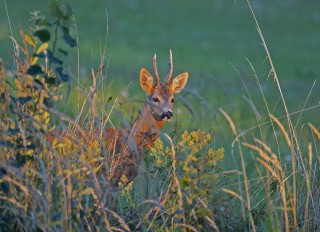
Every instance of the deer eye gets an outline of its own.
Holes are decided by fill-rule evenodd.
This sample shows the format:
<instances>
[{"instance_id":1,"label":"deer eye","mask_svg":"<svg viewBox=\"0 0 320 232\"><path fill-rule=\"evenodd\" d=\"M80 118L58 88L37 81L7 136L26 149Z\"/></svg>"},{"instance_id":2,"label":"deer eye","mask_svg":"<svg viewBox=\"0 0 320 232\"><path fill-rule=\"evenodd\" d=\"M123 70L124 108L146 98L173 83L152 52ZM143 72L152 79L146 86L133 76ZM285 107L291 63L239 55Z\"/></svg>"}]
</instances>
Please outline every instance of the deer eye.
<instances>
[{"instance_id":1,"label":"deer eye","mask_svg":"<svg viewBox=\"0 0 320 232\"><path fill-rule=\"evenodd\" d=\"M155 97L152 98L153 102L159 103L158 102L160 101L159 98Z\"/></svg>"},{"instance_id":2,"label":"deer eye","mask_svg":"<svg viewBox=\"0 0 320 232\"><path fill-rule=\"evenodd\" d=\"M171 103L173 103L175 99L173 97L171 100Z\"/></svg>"}]
</instances>

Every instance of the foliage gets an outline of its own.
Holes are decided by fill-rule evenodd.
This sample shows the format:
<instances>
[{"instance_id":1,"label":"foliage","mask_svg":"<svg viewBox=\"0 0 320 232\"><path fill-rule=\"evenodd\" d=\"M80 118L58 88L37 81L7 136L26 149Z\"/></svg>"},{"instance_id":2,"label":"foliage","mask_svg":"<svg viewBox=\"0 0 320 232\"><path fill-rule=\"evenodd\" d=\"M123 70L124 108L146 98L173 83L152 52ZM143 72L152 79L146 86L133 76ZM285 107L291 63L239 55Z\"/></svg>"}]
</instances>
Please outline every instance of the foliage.
<instances>
[{"instance_id":1,"label":"foliage","mask_svg":"<svg viewBox=\"0 0 320 232\"><path fill-rule=\"evenodd\" d=\"M49 130L49 124L51 117L50 111L53 111L54 103L62 97L60 90L62 82L69 81L69 75L65 73L63 66L63 62L55 56L55 48L57 40L57 28L69 28L67 23L71 15L70 10L63 13L61 9L52 0L51 7L53 18L51 22L47 20L37 12L33 13L32 18L35 22L34 33L24 32L21 28L22 45L20 45L14 40L17 52L18 50L23 54L15 57L17 68L17 72L10 69L13 79L6 77L7 72L1 62L1 112L2 120L1 143L7 148L2 152L11 154L6 156L9 159L16 159L18 167L23 166L26 160L32 158L33 153L39 153L39 141L45 139L40 135L45 135ZM49 30L51 27L55 27L55 38L50 45L51 38ZM72 38L65 32L65 37ZM70 41L66 41L70 46Z\"/></svg>"},{"instance_id":2,"label":"foliage","mask_svg":"<svg viewBox=\"0 0 320 232\"><path fill-rule=\"evenodd\" d=\"M96 119L94 90L95 86L91 86L91 94L88 94L89 116L80 122L76 122L55 110L55 102L62 99L63 84L70 81L70 76L63 67L63 57L69 53L61 48L58 33L62 33L62 38L68 46L73 47L77 44L70 34L69 23L72 13L71 8L67 5L60 7L56 1L51 1L49 8L53 19L47 19L36 11L32 15L35 25L32 33L21 30L22 46L15 40L16 46L22 54L15 56L17 72L11 69L9 74L1 62L1 149L0 174L1 182L0 191L1 210L1 225L9 230L26 228L26 230L99 230L103 228L107 230L120 229L129 230L129 226L139 228L139 224L128 221L131 210L144 220L143 226L156 227L162 225L169 227L175 226L177 220L186 219L185 224L200 226L201 221L213 215L207 205L213 201L213 195L201 189L218 183L218 176L215 172L215 166L223 156L223 149L216 152L208 146L210 135L200 131L190 133L194 143L183 144L188 131L181 138L181 143L176 144L178 154L183 157L176 166L173 156L174 151L168 148L163 149L160 139L150 153L150 157L157 160L153 168L161 172L165 172L175 164L180 177L173 173L163 182L168 182L167 189L169 196L162 204L175 223L168 223L155 213L152 218L158 218L154 226L149 220L154 207L145 206L146 212L141 209L133 191L134 183L130 183L123 177L119 186L122 198L112 196L114 190L110 190L106 181L109 165L105 159L109 157L105 150L103 141L91 129L96 126ZM51 123L53 118L68 122L73 129L64 131L55 130ZM181 211L177 189L181 187L179 181L172 181L176 178L181 181L185 204L183 206L185 210ZM197 208L192 215L188 215L190 206ZM216 177L202 179L205 173ZM80 125L91 130L85 134ZM204 162L208 162L202 167L197 167ZM55 55L59 51L62 58ZM186 166L190 166L188 170L184 170ZM157 196L149 199L156 200ZM194 217L200 218L194 221ZM11 80L10 72L13 76ZM206 140L202 141L203 136Z\"/></svg>"},{"instance_id":3,"label":"foliage","mask_svg":"<svg viewBox=\"0 0 320 232\"><path fill-rule=\"evenodd\" d=\"M182 227L191 228L209 231L214 228L211 223L215 221L215 213L219 211L220 203L218 196L220 176L217 172L217 164L224 156L224 149L215 150L209 145L212 134L199 130L191 132L185 131L178 140L177 144L172 144L172 147L165 147L160 139L157 140L146 159L151 159L145 162L155 164L147 170L150 173L155 173L153 182L160 182L161 185L166 184L167 188L167 194L157 201L157 205L153 206L148 209L148 214L152 219L152 223L148 226L154 230L167 226L173 230ZM171 170L171 178L168 179L168 170ZM159 194L164 190L160 188ZM159 220L164 217L167 220Z\"/></svg>"},{"instance_id":4,"label":"foliage","mask_svg":"<svg viewBox=\"0 0 320 232\"><path fill-rule=\"evenodd\" d=\"M49 6L52 19L47 19L35 11L32 17L36 25L31 32L24 32L21 28L21 44L14 40L16 49L22 53L15 56L16 68L5 68L2 61L0 65L0 225L3 230L43 231L220 231L238 230L263 231L295 230L316 231L319 226L319 156L319 147L320 135L318 126L307 122L299 132L293 124L288 112L286 116L287 121L283 121L270 113L265 117L270 119L267 129L258 124L259 133L239 133L230 116L225 111L220 110L229 123L235 138L227 155L239 156L233 158L241 164L241 168L234 164L235 170L223 171L219 164L224 161L225 149L216 148L213 131L207 132L200 130L175 134L174 141L166 133L163 140L158 139L144 157L144 166L141 170L139 176L134 182L129 182L123 175L118 189L112 189L107 182L110 166L109 162L110 154L106 151L100 128L107 120L97 114L97 81L92 70L92 84L89 91L83 90L87 96L83 113L74 120L55 109L55 103L62 99L63 87L66 83L70 87L70 75L64 67L64 60L68 53L63 46L75 47L77 43L73 37L71 28L72 10L68 5L61 6L55 1L51 1ZM55 130L53 118L69 127L64 130ZM276 72L273 67L272 73L277 80ZM106 112L101 107L99 112Z\"/></svg>"}]
</instances>

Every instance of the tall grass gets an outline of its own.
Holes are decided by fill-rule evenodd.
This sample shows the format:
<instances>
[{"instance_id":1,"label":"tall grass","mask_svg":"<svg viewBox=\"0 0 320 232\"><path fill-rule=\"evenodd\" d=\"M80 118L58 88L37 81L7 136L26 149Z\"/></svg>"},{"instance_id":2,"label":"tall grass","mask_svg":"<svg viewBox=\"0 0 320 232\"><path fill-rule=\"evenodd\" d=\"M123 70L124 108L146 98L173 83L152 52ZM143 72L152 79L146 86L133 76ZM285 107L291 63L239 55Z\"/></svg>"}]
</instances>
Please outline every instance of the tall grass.
<instances>
[{"instance_id":1,"label":"tall grass","mask_svg":"<svg viewBox=\"0 0 320 232\"><path fill-rule=\"evenodd\" d=\"M207 132L199 130L189 132L176 129L169 135L164 133L151 150L145 154L144 163L140 168L140 176L133 182L129 182L123 176L118 188L111 187L107 180L112 168L110 164L114 156L106 151L104 128L114 126L110 116L117 107L117 100L106 109L106 101L98 92L104 92L106 75L101 70L91 70L91 79L83 86L77 76L78 97L77 114L75 118L58 111L55 106L64 91L63 86L69 84L70 76L55 63L57 57L45 55L55 47L56 41L42 41L43 37L21 31L21 39L13 39L14 45L22 51L20 56L16 56L17 70L7 70L1 61L0 68L0 108L1 112L0 153L0 225L3 230L42 231L261 231L301 231L318 231L320 224L319 215L320 211L319 154L320 137L319 126L298 119L295 125L282 92L282 88L261 30L248 0L250 9L269 62L271 73L280 94L285 115L274 115L269 108L268 102L253 65L249 64L265 105L256 105L244 81L249 105L256 116L257 125L243 132L232 119L232 114L220 109L221 116L227 120L232 131L227 135L234 141L230 145L233 158L240 161L240 169L225 170L219 165L226 152L215 143L215 128ZM60 21L69 18L69 22L61 21L61 25L69 28L73 20L68 9L52 3L52 8ZM48 24L36 17L37 24L35 32L47 28L53 35L59 28ZM76 41L66 35L66 44L72 44ZM105 55L103 51L100 67L105 66ZM261 107L266 107L267 116L260 112ZM299 115L310 111L303 106ZM123 120L124 125L130 125L130 120ZM207 104L204 98L200 97L202 103ZM186 104L192 112L194 107Z\"/></svg>"},{"instance_id":2,"label":"tall grass","mask_svg":"<svg viewBox=\"0 0 320 232\"><path fill-rule=\"evenodd\" d=\"M310 231L316 231L319 227L319 200L319 182L313 178L311 187L310 175L314 177L319 174L318 161L313 158L319 156L319 152L312 152L312 146L317 150L320 143L313 138L320 132L310 123L308 123L307 130L299 135L297 129L301 115L306 109L301 109L299 119L294 127L279 80L270 54L265 40L256 17L249 1L246 1L253 17L259 35L270 65L270 70L269 75L273 77L279 92L285 113L286 123L281 122L276 116L270 113L269 107L258 78L251 64L252 69L265 104L273 133L275 144L270 143L264 134L261 127L264 123L258 123L261 139L255 138L252 143L242 142L247 140L245 135L248 131L239 135L237 134L234 123L228 114L222 110L221 111L228 121L239 145L239 152L241 159L246 201L242 200L241 202L246 208L249 217L251 230L255 231L257 227L267 229L274 231L282 230L289 231L295 230ZM254 159L261 165L256 165L260 180L266 192L259 197L260 201L257 206L263 203L270 209L266 212L269 221L262 227L258 217L252 218L256 207L251 207L252 202L257 201L252 196L253 192L250 188L250 181L246 174L246 168L243 163L243 155L242 146L249 148L260 156ZM240 199L244 199L241 195L229 191L229 193L234 194ZM253 111L257 114L257 108L252 104ZM247 89L247 91L251 104L253 102ZM313 86L307 98L306 103L311 93ZM262 192L262 188L256 191ZM261 221L264 215L260 215ZM281 140L285 140L284 144Z\"/></svg>"}]
</instances>

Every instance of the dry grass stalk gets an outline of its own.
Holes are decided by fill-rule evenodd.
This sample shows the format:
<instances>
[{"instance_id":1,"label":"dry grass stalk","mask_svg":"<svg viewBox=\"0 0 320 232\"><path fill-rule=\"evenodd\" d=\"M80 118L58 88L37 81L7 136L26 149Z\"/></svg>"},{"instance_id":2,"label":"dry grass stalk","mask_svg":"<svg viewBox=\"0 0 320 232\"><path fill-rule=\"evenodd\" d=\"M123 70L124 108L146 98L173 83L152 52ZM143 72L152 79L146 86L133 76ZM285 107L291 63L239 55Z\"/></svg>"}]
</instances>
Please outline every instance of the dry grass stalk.
<instances>
[{"instance_id":1,"label":"dry grass stalk","mask_svg":"<svg viewBox=\"0 0 320 232\"><path fill-rule=\"evenodd\" d=\"M305 205L304 214L304 221L306 222L308 220L309 214L309 208L311 192L311 188L310 183L311 179L312 167L312 145L310 142L308 146L309 163L309 167L308 176L306 176L307 193ZM307 223L304 223L304 225L302 231L306 232Z\"/></svg>"},{"instance_id":2,"label":"dry grass stalk","mask_svg":"<svg viewBox=\"0 0 320 232\"><path fill-rule=\"evenodd\" d=\"M175 225L178 229L179 227L184 229L184 231L189 231L198 232L198 230L192 226L187 224L177 223ZM171 228L174 230L177 228Z\"/></svg>"},{"instance_id":3,"label":"dry grass stalk","mask_svg":"<svg viewBox=\"0 0 320 232\"><path fill-rule=\"evenodd\" d=\"M277 169L282 171L282 167L278 159L277 155L273 152L272 151L270 147L262 141L258 139L255 139L255 141L259 144L271 155L270 160L271 158L270 162L272 162L272 163ZM264 158L263 156L262 158Z\"/></svg>"},{"instance_id":4,"label":"dry grass stalk","mask_svg":"<svg viewBox=\"0 0 320 232\"><path fill-rule=\"evenodd\" d=\"M314 126L310 123L308 123L309 126L315 135L317 136L318 140L320 140L320 134L319 130L316 129L315 126Z\"/></svg>"},{"instance_id":5,"label":"dry grass stalk","mask_svg":"<svg viewBox=\"0 0 320 232\"><path fill-rule=\"evenodd\" d=\"M250 195L248 180L246 171L244 159L242 149L241 144L239 140L237 131L235 126L231 118L230 117L223 109L219 108L219 110L224 116L227 120L228 121L233 133L237 139L238 147L240 155L242 169L244 180L246 196L246 206L249 213L250 224L252 228L253 231L256 231L255 225L251 210ZM241 204L242 208L242 213L243 219L245 222L245 210L243 206L243 204ZM235 144L232 144L232 148L233 146ZM239 182L239 186L241 186L240 184Z\"/></svg>"},{"instance_id":6,"label":"dry grass stalk","mask_svg":"<svg viewBox=\"0 0 320 232\"><path fill-rule=\"evenodd\" d=\"M207 216L205 216L205 218L209 223L213 230L217 232L221 232L220 231L218 227L214 221L215 220L213 220Z\"/></svg>"},{"instance_id":7,"label":"dry grass stalk","mask_svg":"<svg viewBox=\"0 0 320 232\"><path fill-rule=\"evenodd\" d=\"M111 214L114 218L116 218L119 223L125 230L126 231L131 231L129 227L125 222L118 214L113 211L109 209L104 209ZM116 228L111 228L114 229Z\"/></svg>"},{"instance_id":8,"label":"dry grass stalk","mask_svg":"<svg viewBox=\"0 0 320 232\"><path fill-rule=\"evenodd\" d=\"M184 211L183 210L183 195L181 189L179 180L176 174L176 155L175 150L171 137L167 134L165 134L166 137L169 141L171 145L172 161L172 172L174 185L172 186L177 188L178 200L180 210ZM185 224L185 219L183 216L183 220Z\"/></svg>"},{"instance_id":9,"label":"dry grass stalk","mask_svg":"<svg viewBox=\"0 0 320 232\"><path fill-rule=\"evenodd\" d=\"M292 162L292 182L293 190L292 188L293 195L290 199L292 206L292 210L294 221L294 225L297 229L297 191L296 184L297 186L296 169L296 154L294 148L294 146L289 136L281 122L274 116L272 115L270 115L271 119L277 124L283 134L290 149Z\"/></svg>"},{"instance_id":10,"label":"dry grass stalk","mask_svg":"<svg viewBox=\"0 0 320 232\"><path fill-rule=\"evenodd\" d=\"M225 188L221 188L222 191L231 195L234 197L235 197L241 201L241 202L245 202L241 195L240 195L233 191Z\"/></svg>"}]
</instances>

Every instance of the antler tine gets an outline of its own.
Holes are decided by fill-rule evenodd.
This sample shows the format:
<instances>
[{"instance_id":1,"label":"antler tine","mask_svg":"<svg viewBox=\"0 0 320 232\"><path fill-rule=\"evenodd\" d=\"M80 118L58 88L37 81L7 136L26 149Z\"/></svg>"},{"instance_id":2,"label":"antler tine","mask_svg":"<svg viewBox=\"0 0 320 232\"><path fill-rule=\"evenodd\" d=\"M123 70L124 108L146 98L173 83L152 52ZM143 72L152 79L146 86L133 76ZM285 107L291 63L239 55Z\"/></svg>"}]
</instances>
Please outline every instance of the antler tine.
<instances>
[{"instance_id":1,"label":"antler tine","mask_svg":"<svg viewBox=\"0 0 320 232\"><path fill-rule=\"evenodd\" d=\"M156 79L156 85L159 85L160 83L160 81L157 67L156 58L156 53L153 58L153 63L154 71Z\"/></svg>"},{"instance_id":2,"label":"antler tine","mask_svg":"<svg viewBox=\"0 0 320 232\"><path fill-rule=\"evenodd\" d=\"M170 48L170 70L166 80L166 83L169 83L172 76L173 70L173 61L172 52Z\"/></svg>"}]
</instances>

